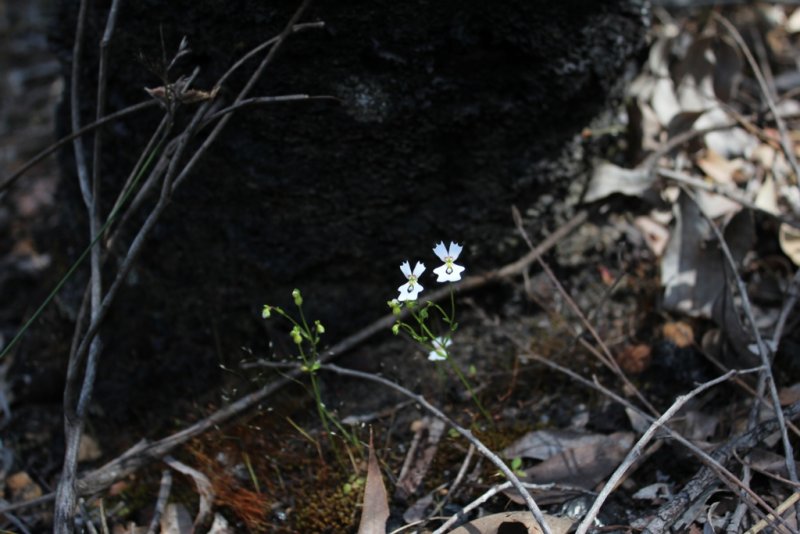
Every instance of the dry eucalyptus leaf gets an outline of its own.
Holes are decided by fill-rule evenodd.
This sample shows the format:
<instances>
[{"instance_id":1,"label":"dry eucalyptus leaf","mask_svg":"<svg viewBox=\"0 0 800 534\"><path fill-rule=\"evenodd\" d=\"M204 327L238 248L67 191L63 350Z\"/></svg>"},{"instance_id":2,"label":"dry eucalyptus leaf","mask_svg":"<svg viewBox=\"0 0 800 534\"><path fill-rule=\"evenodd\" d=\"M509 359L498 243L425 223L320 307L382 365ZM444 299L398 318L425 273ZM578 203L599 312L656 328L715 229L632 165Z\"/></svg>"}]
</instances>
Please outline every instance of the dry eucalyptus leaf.
<instances>
[{"instance_id":1,"label":"dry eucalyptus leaf","mask_svg":"<svg viewBox=\"0 0 800 534\"><path fill-rule=\"evenodd\" d=\"M542 529L529 511L518 511L494 514L477 519L449 531L450 534L496 534L511 533L542 534ZM573 520L563 517L556 517L544 513L544 518L553 534L566 534L573 524Z\"/></svg>"},{"instance_id":2,"label":"dry eucalyptus leaf","mask_svg":"<svg viewBox=\"0 0 800 534\"><path fill-rule=\"evenodd\" d=\"M200 498L198 506L198 512L194 522L195 525L202 524L211 512L215 496L212 485L208 477L199 471L181 462L170 456L164 457L164 462L173 469L192 478L196 486Z\"/></svg>"},{"instance_id":3,"label":"dry eucalyptus leaf","mask_svg":"<svg viewBox=\"0 0 800 534\"><path fill-rule=\"evenodd\" d=\"M629 196L640 197L653 187L655 176L650 174L646 169L626 169L608 162L602 162L594 167L591 179L584 197L584 202L591 202L603 199L615 193L623 194Z\"/></svg>"},{"instance_id":4,"label":"dry eucalyptus leaf","mask_svg":"<svg viewBox=\"0 0 800 534\"><path fill-rule=\"evenodd\" d=\"M670 311L684 313L692 316L711 318L716 302L724 296L726 283L725 276L727 265L711 230L696 204L684 194L681 194L675 210L675 225L661 264L661 280L665 287L664 308ZM752 215L747 211L739 211L722 231L735 261L739 262L751 248L754 238Z\"/></svg>"},{"instance_id":5,"label":"dry eucalyptus leaf","mask_svg":"<svg viewBox=\"0 0 800 534\"><path fill-rule=\"evenodd\" d=\"M603 434L593 434L567 429L553 429L549 430L541 430L529 432L501 451L501 456L508 459L521 458L544 460L563 452L577 447L597 444L605 441L608 437Z\"/></svg>"},{"instance_id":6,"label":"dry eucalyptus leaf","mask_svg":"<svg viewBox=\"0 0 800 534\"><path fill-rule=\"evenodd\" d=\"M755 205L766 212L775 215L779 215L780 211L777 199L777 191L774 180L771 175L767 175L760 187L755 199Z\"/></svg>"},{"instance_id":7,"label":"dry eucalyptus leaf","mask_svg":"<svg viewBox=\"0 0 800 534\"><path fill-rule=\"evenodd\" d=\"M634 434L630 432L616 432L599 441L569 449L549 458L541 463L526 470L527 479L536 483L555 483L578 487L591 490L614 470L624 458L633 443Z\"/></svg>"},{"instance_id":8,"label":"dry eucalyptus leaf","mask_svg":"<svg viewBox=\"0 0 800 534\"><path fill-rule=\"evenodd\" d=\"M386 534L386 523L390 513L387 494L382 478L381 472L374 449L372 434L370 436L368 467L364 493L361 520L359 525L358 534Z\"/></svg>"},{"instance_id":9,"label":"dry eucalyptus leaf","mask_svg":"<svg viewBox=\"0 0 800 534\"><path fill-rule=\"evenodd\" d=\"M779 236L779 242L782 250L791 260L795 265L800 266L800 230L783 222L780 227Z\"/></svg>"}]
</instances>

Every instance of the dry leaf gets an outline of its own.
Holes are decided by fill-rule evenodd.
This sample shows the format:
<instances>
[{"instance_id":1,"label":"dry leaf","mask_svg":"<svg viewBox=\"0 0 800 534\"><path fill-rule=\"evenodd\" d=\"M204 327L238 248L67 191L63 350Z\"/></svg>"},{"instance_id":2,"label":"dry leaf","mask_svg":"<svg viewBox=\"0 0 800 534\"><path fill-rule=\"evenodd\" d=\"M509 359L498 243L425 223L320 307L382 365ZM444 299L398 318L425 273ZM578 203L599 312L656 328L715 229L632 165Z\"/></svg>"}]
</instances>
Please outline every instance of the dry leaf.
<instances>
[{"instance_id":1,"label":"dry leaf","mask_svg":"<svg viewBox=\"0 0 800 534\"><path fill-rule=\"evenodd\" d=\"M639 216L634 219L634 225L641 233L645 242L656 257L661 257L667 245L669 237L669 232L668 228L649 216Z\"/></svg>"},{"instance_id":2,"label":"dry leaf","mask_svg":"<svg viewBox=\"0 0 800 534\"><path fill-rule=\"evenodd\" d=\"M549 458L541 463L526 470L527 479L536 483L555 483L579 487L590 490L611 473L625 457L633 442L633 432L616 432L595 443L591 443L567 450Z\"/></svg>"},{"instance_id":3,"label":"dry leaf","mask_svg":"<svg viewBox=\"0 0 800 534\"><path fill-rule=\"evenodd\" d=\"M711 318L715 305L724 294L726 281L723 275L727 266L706 219L702 216L696 204L682 193L675 209L675 225L661 264L661 280L665 287L664 308L670 311L685 313L692 316ZM752 215L747 211L739 211L722 231L735 261L739 262L751 248L754 238Z\"/></svg>"},{"instance_id":4,"label":"dry leaf","mask_svg":"<svg viewBox=\"0 0 800 534\"><path fill-rule=\"evenodd\" d=\"M518 511L494 514L477 519L449 531L450 534L494 534L513 533L542 534L542 529L529 511ZM565 517L559 517L543 514L544 518L553 534L567 534L574 521Z\"/></svg>"},{"instance_id":5,"label":"dry leaf","mask_svg":"<svg viewBox=\"0 0 800 534\"><path fill-rule=\"evenodd\" d=\"M520 458L526 458L544 460L568 450L581 446L592 445L602 442L608 438L603 434L592 434L568 429L532 430L501 451L500 455L507 459Z\"/></svg>"},{"instance_id":6,"label":"dry leaf","mask_svg":"<svg viewBox=\"0 0 800 534\"><path fill-rule=\"evenodd\" d=\"M165 463L175 470L192 478L196 486L200 498L197 515L194 521L194 525L198 525L204 522L209 515L214 501L214 491L211 483L208 477L202 473L188 466L169 456L164 458Z\"/></svg>"},{"instance_id":7,"label":"dry leaf","mask_svg":"<svg viewBox=\"0 0 800 534\"><path fill-rule=\"evenodd\" d=\"M625 169L608 162L600 162L593 170L591 179L584 197L584 202L591 202L605 198L615 193L619 193L630 196L639 197L652 188L655 180L655 174L651 175L647 169Z\"/></svg>"},{"instance_id":8,"label":"dry leaf","mask_svg":"<svg viewBox=\"0 0 800 534\"><path fill-rule=\"evenodd\" d=\"M382 478L381 472L374 449L372 432L370 432L368 467L364 493L361 520L359 525L358 534L386 534L386 523L390 513L387 494Z\"/></svg>"},{"instance_id":9,"label":"dry leaf","mask_svg":"<svg viewBox=\"0 0 800 534\"><path fill-rule=\"evenodd\" d=\"M779 242L782 250L791 260L795 265L800 266L800 230L783 222L780 227L779 236Z\"/></svg>"},{"instance_id":10,"label":"dry leaf","mask_svg":"<svg viewBox=\"0 0 800 534\"><path fill-rule=\"evenodd\" d=\"M767 175L760 187L755 200L755 205L766 212L775 215L779 215L780 213L777 198L777 191L774 180L771 175Z\"/></svg>"},{"instance_id":11,"label":"dry leaf","mask_svg":"<svg viewBox=\"0 0 800 534\"><path fill-rule=\"evenodd\" d=\"M18 472L11 475L5 480L5 484L8 491L11 502L16 503L28 501L41 497L43 493L41 487L33 481L29 475L25 472Z\"/></svg>"},{"instance_id":12,"label":"dry leaf","mask_svg":"<svg viewBox=\"0 0 800 534\"><path fill-rule=\"evenodd\" d=\"M790 386L781 388L778 395L781 406L787 406L791 404L800 400L800 383L797 383Z\"/></svg>"},{"instance_id":13,"label":"dry leaf","mask_svg":"<svg viewBox=\"0 0 800 534\"><path fill-rule=\"evenodd\" d=\"M617 355L616 360L619 365L625 373L635 375L642 373L648 368L651 361L651 347L646 344L639 344L635 345L628 345Z\"/></svg>"},{"instance_id":14,"label":"dry leaf","mask_svg":"<svg viewBox=\"0 0 800 534\"><path fill-rule=\"evenodd\" d=\"M687 322L678 321L679 322L666 322L662 328L662 334L664 338L670 341L675 345L680 348L691 346L694 342L694 335L691 327Z\"/></svg>"}]
</instances>

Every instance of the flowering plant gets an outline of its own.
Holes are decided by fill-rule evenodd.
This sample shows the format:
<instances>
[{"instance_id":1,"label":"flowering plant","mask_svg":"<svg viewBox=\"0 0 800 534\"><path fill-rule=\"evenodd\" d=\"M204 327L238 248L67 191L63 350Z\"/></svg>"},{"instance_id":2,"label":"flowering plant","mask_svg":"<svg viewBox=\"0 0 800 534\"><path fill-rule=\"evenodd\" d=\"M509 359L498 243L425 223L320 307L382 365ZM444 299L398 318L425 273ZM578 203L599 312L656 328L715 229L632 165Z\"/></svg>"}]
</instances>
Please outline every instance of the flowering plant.
<instances>
[{"instance_id":1,"label":"flowering plant","mask_svg":"<svg viewBox=\"0 0 800 534\"><path fill-rule=\"evenodd\" d=\"M464 373L453 359L448 348L453 344L452 337L458 326L455 320L455 308L454 287L450 286L451 308L449 314L440 306L429 300L423 305L418 307L417 300L424 288L419 281L426 268L422 262L417 261L412 271L409 261L404 261L399 267L408 282L398 287L398 297L387 302L392 311L398 318L392 328L393 333L397 335L402 331L427 350L429 360L435 362L446 362L469 392L472 398L484 416L491 420L491 418L480 403ZM462 246L454 242L447 246L440 241L432 250L441 261L442 265L433 270L439 283L458 282L465 270L464 266L455 263L463 250ZM449 328L448 332L438 336L434 334L428 322L432 310L438 312L440 318ZM406 323L402 318L404 307L417 325Z\"/></svg>"}]
</instances>

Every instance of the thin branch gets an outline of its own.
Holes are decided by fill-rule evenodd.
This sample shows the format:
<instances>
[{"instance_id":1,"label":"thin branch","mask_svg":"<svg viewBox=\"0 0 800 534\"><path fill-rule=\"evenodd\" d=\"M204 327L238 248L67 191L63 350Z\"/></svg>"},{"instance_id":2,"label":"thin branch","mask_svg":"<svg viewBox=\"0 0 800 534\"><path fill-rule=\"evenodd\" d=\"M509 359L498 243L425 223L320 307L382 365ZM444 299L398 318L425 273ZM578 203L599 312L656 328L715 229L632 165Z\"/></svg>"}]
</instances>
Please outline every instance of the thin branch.
<instances>
[{"instance_id":1,"label":"thin branch","mask_svg":"<svg viewBox=\"0 0 800 534\"><path fill-rule=\"evenodd\" d=\"M160 481L159 491L153 515L146 534L156 534L158 531L161 517L165 509L170 494L172 483L172 477L170 469L164 469L162 472L161 483Z\"/></svg>"},{"instance_id":2,"label":"thin branch","mask_svg":"<svg viewBox=\"0 0 800 534\"><path fill-rule=\"evenodd\" d=\"M0 185L0 194L14 185L14 183L28 171L43 160L48 156L76 138L95 129L108 123L150 107L154 107L158 105L157 101L151 99L144 101L122 109L106 116L101 119L83 127L77 131L65 136L41 151L34 156L13 173L4 179Z\"/></svg>"},{"instance_id":3,"label":"thin branch","mask_svg":"<svg viewBox=\"0 0 800 534\"><path fill-rule=\"evenodd\" d=\"M61 478L57 487L54 515L54 533L59 534L71 534L74 530L74 518L77 502L77 495L75 490L76 474L76 463L71 458L77 458L80 432L77 428L82 422L73 412L75 408L71 397L77 384L78 373L74 372L70 374L69 370L78 366L69 365L67 383L64 393L65 457ZM73 133L80 130L80 63L88 1L80 0L73 52L70 91L71 125ZM79 185L84 203L89 213L93 214L93 202L82 138L77 135L73 141L73 150L77 169ZM95 354L99 346L99 341L92 344ZM92 221L89 225L94 229Z\"/></svg>"},{"instance_id":4,"label":"thin branch","mask_svg":"<svg viewBox=\"0 0 800 534\"><path fill-rule=\"evenodd\" d=\"M244 107L266 104L281 103L297 101L319 100L340 102L341 100L335 96L321 95L294 94L292 95L285 95L269 97L256 97L245 99L235 104L217 111L205 120L203 126L223 116L238 110Z\"/></svg>"}]
</instances>

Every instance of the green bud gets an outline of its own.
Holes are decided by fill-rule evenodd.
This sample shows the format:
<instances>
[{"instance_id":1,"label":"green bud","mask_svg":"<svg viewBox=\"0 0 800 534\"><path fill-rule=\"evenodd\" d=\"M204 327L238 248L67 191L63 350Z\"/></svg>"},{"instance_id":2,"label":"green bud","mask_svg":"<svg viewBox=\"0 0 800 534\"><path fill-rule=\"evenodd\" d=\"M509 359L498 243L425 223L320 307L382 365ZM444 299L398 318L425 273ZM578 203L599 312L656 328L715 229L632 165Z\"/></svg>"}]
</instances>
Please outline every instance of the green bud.
<instances>
[{"instance_id":1,"label":"green bud","mask_svg":"<svg viewBox=\"0 0 800 534\"><path fill-rule=\"evenodd\" d=\"M400 327L400 323L395 323L392 328L392 332L394 335L398 335L399 333Z\"/></svg>"},{"instance_id":2,"label":"green bud","mask_svg":"<svg viewBox=\"0 0 800 534\"><path fill-rule=\"evenodd\" d=\"M271 315L271 313L272 307L268 305L264 305L264 306L262 310L262 318L265 319L269 319Z\"/></svg>"},{"instance_id":3,"label":"green bud","mask_svg":"<svg viewBox=\"0 0 800 534\"><path fill-rule=\"evenodd\" d=\"M303 305L303 300L299 289L294 289L292 292L292 296L294 300L295 305L299 307Z\"/></svg>"},{"instance_id":4,"label":"green bud","mask_svg":"<svg viewBox=\"0 0 800 534\"><path fill-rule=\"evenodd\" d=\"M302 344L302 336L300 332L300 330L298 326L296 326L291 330L290 334L295 344L299 345Z\"/></svg>"},{"instance_id":5,"label":"green bud","mask_svg":"<svg viewBox=\"0 0 800 534\"><path fill-rule=\"evenodd\" d=\"M314 324L315 324L315 327L318 334L322 334L325 332L325 328L324 327L320 322L319 320L316 320Z\"/></svg>"}]
</instances>

